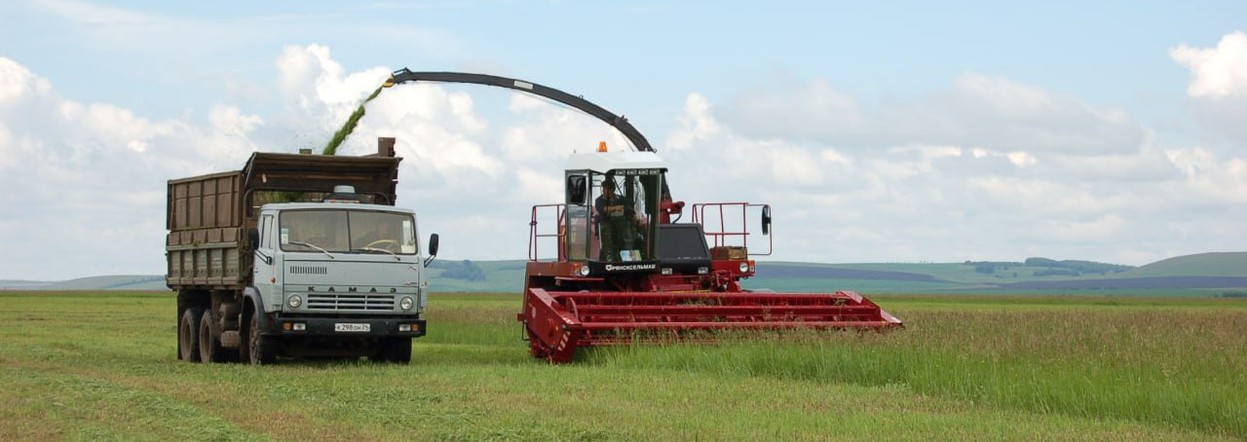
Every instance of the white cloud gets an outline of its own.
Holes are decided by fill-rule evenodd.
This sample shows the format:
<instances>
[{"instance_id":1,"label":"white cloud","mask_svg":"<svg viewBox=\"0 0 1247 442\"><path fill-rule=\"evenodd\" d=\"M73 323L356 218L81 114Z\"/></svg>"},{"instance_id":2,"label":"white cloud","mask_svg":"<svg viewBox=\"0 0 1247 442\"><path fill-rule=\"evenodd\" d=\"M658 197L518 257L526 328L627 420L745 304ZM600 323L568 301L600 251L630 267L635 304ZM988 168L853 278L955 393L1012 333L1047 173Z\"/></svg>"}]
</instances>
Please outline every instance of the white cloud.
<instances>
[{"instance_id":1,"label":"white cloud","mask_svg":"<svg viewBox=\"0 0 1247 442\"><path fill-rule=\"evenodd\" d=\"M833 87L826 80L816 79L803 82L788 78L780 78L761 86L750 89L721 109L723 119L736 127L750 130L749 134L761 137L801 138L825 140L854 135L862 131L865 118L856 99ZM742 122L758 122L743 126Z\"/></svg>"},{"instance_id":2,"label":"white cloud","mask_svg":"<svg viewBox=\"0 0 1247 442\"><path fill-rule=\"evenodd\" d=\"M1227 158L1221 157L1206 149L1200 148L1166 150L1166 155L1175 166L1182 171L1185 187L1192 192L1188 196L1195 199L1194 203L1202 203L1214 207L1224 205L1247 205L1247 159L1240 157Z\"/></svg>"},{"instance_id":3,"label":"white cloud","mask_svg":"<svg viewBox=\"0 0 1247 442\"><path fill-rule=\"evenodd\" d=\"M15 61L4 57L0 57L0 109L9 108L21 104L23 99L27 99L31 97L48 93L51 88L50 83L45 79L35 77L29 70Z\"/></svg>"},{"instance_id":4,"label":"white cloud","mask_svg":"<svg viewBox=\"0 0 1247 442\"><path fill-rule=\"evenodd\" d=\"M1247 236L1241 233L1215 238L1183 237L1184 245L1173 247L1169 241L1195 217L1210 230L1228 231L1247 192L1247 164L1241 154L1220 154L1200 148L1159 149L1154 135L1118 109L1093 109L1077 100L998 78L963 76L952 93L866 112L861 125L873 132L842 138L777 137L748 122L720 120L715 106L699 94L690 94L679 129L667 138L680 147L665 154L672 162L673 193L687 199L768 200L775 208L777 253L787 259L838 262L874 262L898 260L1018 259L1029 256L1074 257L1140 264L1173 255L1247 245ZM810 107L797 96L788 96L794 110ZM927 129L934 129L935 137L901 136ZM854 142L879 148L841 147ZM932 109L932 115L921 116L918 109ZM952 124L932 124L932 117Z\"/></svg>"},{"instance_id":5,"label":"white cloud","mask_svg":"<svg viewBox=\"0 0 1247 442\"><path fill-rule=\"evenodd\" d=\"M295 120L308 120L317 122L314 126L305 129L331 134L339 128L344 120L362 104L365 98L379 87L390 74L390 70L382 67L376 67L362 71L347 74L341 64L331 58L330 49L326 46L313 44L306 46L286 46L274 63L279 73L278 83L289 111L296 116Z\"/></svg>"},{"instance_id":6,"label":"white cloud","mask_svg":"<svg viewBox=\"0 0 1247 442\"><path fill-rule=\"evenodd\" d=\"M1188 46L1184 44L1170 50L1170 57L1191 70L1191 78L1187 93L1192 97L1217 99L1226 97L1247 95L1247 33L1237 31L1223 36L1215 48L1201 49Z\"/></svg>"},{"instance_id":7,"label":"white cloud","mask_svg":"<svg viewBox=\"0 0 1247 442\"><path fill-rule=\"evenodd\" d=\"M686 98L684 111L679 118L683 130L674 131L667 139L665 146L678 151L690 149L695 145L717 135L722 131L717 121L712 116L709 102L703 95L692 93Z\"/></svg>"},{"instance_id":8,"label":"white cloud","mask_svg":"<svg viewBox=\"0 0 1247 442\"><path fill-rule=\"evenodd\" d=\"M1038 158L1045 152L1079 155L1096 155L1111 152L1133 152L1144 140L1144 130L1119 108L1092 108L1075 97L1055 94L1038 87L1019 83L1001 77L967 73L958 77L951 89L911 99L897 98L871 106L862 105L860 100L838 91L824 81L779 80L741 95L713 114L720 124L730 126L743 135L761 139L777 137L792 140L802 140L856 149L885 148L902 145L935 145L974 146L1001 152L1024 151Z\"/></svg>"},{"instance_id":9,"label":"white cloud","mask_svg":"<svg viewBox=\"0 0 1247 442\"><path fill-rule=\"evenodd\" d=\"M1247 145L1247 124L1243 124L1241 115L1247 115L1247 33L1237 31L1223 36L1216 47L1203 49L1182 45L1169 51L1172 59L1190 70L1191 76L1187 91L1191 100L1190 105L1196 120L1213 134L1221 135L1221 139L1212 139L1203 147L1228 155L1241 151L1243 146Z\"/></svg>"},{"instance_id":10,"label":"white cloud","mask_svg":"<svg viewBox=\"0 0 1247 442\"><path fill-rule=\"evenodd\" d=\"M0 105L0 169L0 187L18 190L4 193L0 204L9 207L30 207L38 210L4 211L0 218L16 229L0 243L2 250L24 250L19 259L4 262L5 269L27 277L52 277L85 276L91 273L149 273L162 267L164 183L169 178L237 167L238 154L252 150L247 134L258 125L258 117L245 115L236 109L222 106L213 112L215 122L234 126L232 135L177 119L156 121L140 117L130 110L107 104L78 102L60 96L47 80L33 74L12 59L0 58L0 85L4 85ZM64 250L76 251L67 257Z\"/></svg>"}]
</instances>

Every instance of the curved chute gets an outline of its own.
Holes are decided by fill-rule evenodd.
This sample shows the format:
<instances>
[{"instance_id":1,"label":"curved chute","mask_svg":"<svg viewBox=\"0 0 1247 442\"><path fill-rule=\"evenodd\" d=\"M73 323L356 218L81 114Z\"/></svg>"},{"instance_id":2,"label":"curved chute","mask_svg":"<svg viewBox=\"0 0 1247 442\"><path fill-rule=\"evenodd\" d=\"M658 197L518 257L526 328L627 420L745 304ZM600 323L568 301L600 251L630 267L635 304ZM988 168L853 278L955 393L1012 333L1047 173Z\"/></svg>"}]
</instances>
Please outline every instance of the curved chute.
<instances>
[{"instance_id":1,"label":"curved chute","mask_svg":"<svg viewBox=\"0 0 1247 442\"><path fill-rule=\"evenodd\" d=\"M403 68L393 73L382 87L389 87L402 83L423 81L432 82L477 84L505 88L528 93L546 98L580 110L614 127L621 132L638 151L654 152L655 150L644 136L623 116L615 114L579 96L572 95L557 89L527 81L516 79L483 74L452 72L416 72Z\"/></svg>"}]
</instances>

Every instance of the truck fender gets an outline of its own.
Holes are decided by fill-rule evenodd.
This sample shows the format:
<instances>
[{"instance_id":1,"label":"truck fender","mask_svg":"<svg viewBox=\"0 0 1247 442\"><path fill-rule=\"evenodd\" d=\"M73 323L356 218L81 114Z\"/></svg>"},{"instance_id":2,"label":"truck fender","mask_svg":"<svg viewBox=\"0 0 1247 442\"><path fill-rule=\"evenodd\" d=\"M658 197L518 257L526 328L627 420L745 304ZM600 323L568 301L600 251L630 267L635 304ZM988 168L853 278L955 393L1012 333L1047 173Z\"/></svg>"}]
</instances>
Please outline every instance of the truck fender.
<instances>
[{"instance_id":1,"label":"truck fender","mask_svg":"<svg viewBox=\"0 0 1247 442\"><path fill-rule=\"evenodd\" d=\"M267 332L273 328L269 317L264 310L264 304L259 292L256 288L249 286L243 292L244 304L239 320L239 324L250 324L250 316L256 309L259 313L259 324L261 331Z\"/></svg>"}]
</instances>

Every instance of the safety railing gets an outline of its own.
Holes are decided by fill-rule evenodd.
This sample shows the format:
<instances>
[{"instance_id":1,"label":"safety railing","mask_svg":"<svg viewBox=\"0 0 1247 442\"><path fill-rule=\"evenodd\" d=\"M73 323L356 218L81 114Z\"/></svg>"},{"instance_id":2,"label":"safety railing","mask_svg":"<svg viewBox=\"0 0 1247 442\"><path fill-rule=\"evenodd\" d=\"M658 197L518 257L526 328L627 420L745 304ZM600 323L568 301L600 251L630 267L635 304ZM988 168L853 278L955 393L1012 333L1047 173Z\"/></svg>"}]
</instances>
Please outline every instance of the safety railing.
<instances>
[{"instance_id":1,"label":"safety railing","mask_svg":"<svg viewBox=\"0 0 1247 442\"><path fill-rule=\"evenodd\" d=\"M766 204L757 204L745 202L720 202L718 203L699 203L691 205L692 223L701 223L705 234L709 240L711 247L730 247L735 246L744 247L750 255L767 256L773 252L773 234L770 224L770 206ZM763 251L749 249L750 237L756 235L750 232L749 214L757 212L767 248Z\"/></svg>"},{"instance_id":2,"label":"safety railing","mask_svg":"<svg viewBox=\"0 0 1247 442\"><path fill-rule=\"evenodd\" d=\"M565 216L566 204L547 204L543 205L533 205L530 223L529 261L539 261L543 259L540 253L542 244L554 243L550 245L557 253L553 259L564 260L564 251L562 247L564 233L561 227ZM542 231L540 226L551 226L550 231ZM541 218L548 219L549 223L538 223Z\"/></svg>"}]
</instances>

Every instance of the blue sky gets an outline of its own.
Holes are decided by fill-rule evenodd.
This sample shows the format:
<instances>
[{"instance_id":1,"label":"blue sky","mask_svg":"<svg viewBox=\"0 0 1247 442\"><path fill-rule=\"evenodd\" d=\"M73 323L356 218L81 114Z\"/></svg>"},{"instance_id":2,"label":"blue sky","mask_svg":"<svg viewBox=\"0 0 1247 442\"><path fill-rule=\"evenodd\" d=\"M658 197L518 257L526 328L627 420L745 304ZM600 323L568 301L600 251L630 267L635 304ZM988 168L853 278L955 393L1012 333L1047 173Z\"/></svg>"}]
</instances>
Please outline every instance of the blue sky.
<instances>
[{"instance_id":1,"label":"blue sky","mask_svg":"<svg viewBox=\"0 0 1247 442\"><path fill-rule=\"evenodd\" d=\"M0 279L55 279L102 274L162 272L164 179L240 167L250 150L286 151L322 145L346 114L392 69L471 71L516 77L576 93L631 119L670 162L676 197L692 201L745 200L775 204L777 228L775 259L828 262L1019 260L1032 256L1139 264L1190 252L1247 250L1247 179L1247 74L1247 4L1240 2L1040 2L1022 5L987 2L409 2L153 2L11 1L0 5L0 162L1 250ZM602 125L558 106L479 86L413 86L386 92L373 106L349 148L363 153L377 135L398 136L405 161L399 200L420 212L425 232L441 232L447 259L505 259L525 256L528 205L555 201L561 161L569 152L615 136Z\"/></svg>"}]
</instances>

